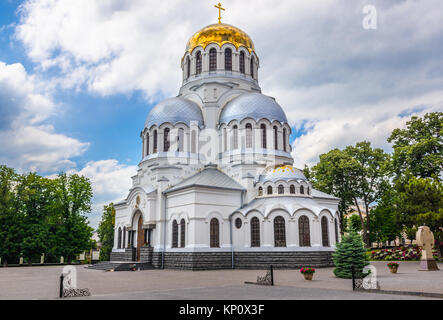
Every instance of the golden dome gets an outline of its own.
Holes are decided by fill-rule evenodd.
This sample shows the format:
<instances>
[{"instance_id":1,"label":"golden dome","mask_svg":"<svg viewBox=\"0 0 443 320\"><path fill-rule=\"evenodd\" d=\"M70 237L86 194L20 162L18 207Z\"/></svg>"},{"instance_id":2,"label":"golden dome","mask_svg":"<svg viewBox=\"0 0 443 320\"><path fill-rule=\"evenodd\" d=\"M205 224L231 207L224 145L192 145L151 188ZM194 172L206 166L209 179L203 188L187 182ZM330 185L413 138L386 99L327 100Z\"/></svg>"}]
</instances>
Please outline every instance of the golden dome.
<instances>
[{"instance_id":1,"label":"golden dome","mask_svg":"<svg viewBox=\"0 0 443 320\"><path fill-rule=\"evenodd\" d=\"M197 46L202 46L204 50L209 43L217 43L220 47L226 43L230 43L234 45L237 49L241 46L246 47L250 52L255 50L254 45L250 37L246 33L234 26L226 24L221 23L219 24L213 24L206 27L194 34L188 42L186 49L188 51L191 53Z\"/></svg>"}]
</instances>

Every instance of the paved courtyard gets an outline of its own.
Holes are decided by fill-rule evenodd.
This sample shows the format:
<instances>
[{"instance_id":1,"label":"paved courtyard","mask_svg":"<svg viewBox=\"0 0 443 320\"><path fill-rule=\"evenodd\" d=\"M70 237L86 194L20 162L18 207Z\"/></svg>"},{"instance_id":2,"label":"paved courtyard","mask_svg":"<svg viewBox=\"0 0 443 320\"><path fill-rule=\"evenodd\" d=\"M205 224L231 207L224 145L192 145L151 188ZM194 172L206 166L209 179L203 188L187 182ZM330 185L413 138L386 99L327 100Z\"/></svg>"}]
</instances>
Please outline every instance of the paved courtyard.
<instances>
[{"instance_id":1,"label":"paved courtyard","mask_svg":"<svg viewBox=\"0 0 443 320\"><path fill-rule=\"evenodd\" d=\"M78 288L89 288L93 295L87 299L231 299L235 300L252 299L343 299L422 299L424 297L352 292L351 280L335 278L331 268L317 269L313 281L305 281L298 270L274 270L275 287L267 287L244 284L244 280L254 282L257 276L266 274L263 270L186 271L172 270L152 270L132 272L109 272L85 269L84 266L76 266ZM0 299L56 299L58 295L59 283L59 277L63 268L58 266L38 267L0 268ZM400 267L397 274L391 274L386 266L386 262L374 262L377 272L377 277L382 289L386 290L443 293L443 263L439 264L440 271L428 272L418 271L419 262L400 262Z\"/></svg>"}]
</instances>

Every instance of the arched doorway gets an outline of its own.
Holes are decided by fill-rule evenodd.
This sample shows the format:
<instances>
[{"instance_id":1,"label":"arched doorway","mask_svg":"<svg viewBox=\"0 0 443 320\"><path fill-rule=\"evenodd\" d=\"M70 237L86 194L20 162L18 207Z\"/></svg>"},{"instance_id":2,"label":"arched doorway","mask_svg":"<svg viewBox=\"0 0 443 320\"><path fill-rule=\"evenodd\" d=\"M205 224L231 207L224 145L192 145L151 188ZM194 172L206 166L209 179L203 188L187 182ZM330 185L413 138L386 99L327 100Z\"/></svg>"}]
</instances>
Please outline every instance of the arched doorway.
<instances>
[{"instance_id":1,"label":"arched doorway","mask_svg":"<svg viewBox=\"0 0 443 320\"><path fill-rule=\"evenodd\" d=\"M143 226L143 219L141 214L140 213L137 225L137 244L136 248L137 252L136 259L138 261L140 261L141 256L140 253L141 250L140 250L143 246L145 242L145 237Z\"/></svg>"}]
</instances>

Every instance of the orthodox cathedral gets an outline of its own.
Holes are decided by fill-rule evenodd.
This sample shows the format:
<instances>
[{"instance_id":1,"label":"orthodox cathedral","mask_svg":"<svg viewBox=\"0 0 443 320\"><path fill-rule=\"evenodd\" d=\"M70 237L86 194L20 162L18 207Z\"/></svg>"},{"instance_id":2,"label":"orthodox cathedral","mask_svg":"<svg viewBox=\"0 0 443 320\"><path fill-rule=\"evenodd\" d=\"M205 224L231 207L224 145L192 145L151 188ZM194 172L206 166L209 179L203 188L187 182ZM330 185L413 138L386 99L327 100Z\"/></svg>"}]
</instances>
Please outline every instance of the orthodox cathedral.
<instances>
[{"instance_id":1,"label":"orthodox cathedral","mask_svg":"<svg viewBox=\"0 0 443 320\"><path fill-rule=\"evenodd\" d=\"M281 268L294 268L302 266L332 266L332 254L339 239L338 198L313 189L300 169L293 167L290 141L291 129L284 111L274 98L263 94L258 81L260 61L251 38L239 28L224 23L208 25L193 35L188 42L181 63L183 81L178 95L161 102L150 111L141 134L142 155L137 174L132 177L132 186L126 199L116 204L114 247L111 256L111 261L138 261L152 264L153 268L171 268L196 270L238 268L265 268L270 265Z\"/></svg>"}]
</instances>

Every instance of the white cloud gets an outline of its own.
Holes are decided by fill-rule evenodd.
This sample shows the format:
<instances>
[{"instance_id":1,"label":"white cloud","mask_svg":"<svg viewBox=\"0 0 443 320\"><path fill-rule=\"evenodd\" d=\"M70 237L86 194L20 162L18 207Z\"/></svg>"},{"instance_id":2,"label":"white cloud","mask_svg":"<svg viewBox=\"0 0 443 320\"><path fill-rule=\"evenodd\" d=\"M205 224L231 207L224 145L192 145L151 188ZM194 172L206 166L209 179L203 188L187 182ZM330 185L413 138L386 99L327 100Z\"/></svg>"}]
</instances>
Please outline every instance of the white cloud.
<instances>
[{"instance_id":1,"label":"white cloud","mask_svg":"<svg viewBox=\"0 0 443 320\"><path fill-rule=\"evenodd\" d=\"M33 76L29 76L21 64L14 64L10 65L0 62L0 142L0 163L13 167L21 171L36 171L43 172L65 170L76 165L70 158L83 154L89 144L56 132L53 126L43 122L56 113L56 105L49 94L43 90Z\"/></svg>"},{"instance_id":2,"label":"white cloud","mask_svg":"<svg viewBox=\"0 0 443 320\"><path fill-rule=\"evenodd\" d=\"M304 129L306 133L294 141L296 165L315 162L320 153L362 140L368 140L388 150L386 138L394 127L404 125L406 119L398 115L421 105L420 112L442 110L443 64L443 37L440 24L443 18L439 0L417 1L396 1L372 0L378 12L378 25L376 30L362 29L363 7L369 3L365 0L349 1L323 0L239 1L227 0L222 4L226 7L223 21L238 26L253 37L261 66L259 77L264 93L274 96L287 112L288 118L295 129ZM191 35L205 25L216 22L217 13L213 5L205 0L184 1L124 0L92 1L88 0L27 0L20 8L21 21L16 30L16 37L24 44L30 58L39 65L39 70L64 88L73 88L101 94L130 93L140 89L149 101L176 94L181 81L180 61L187 41Z\"/></svg>"},{"instance_id":3,"label":"white cloud","mask_svg":"<svg viewBox=\"0 0 443 320\"><path fill-rule=\"evenodd\" d=\"M93 161L87 163L84 168L78 171L74 170L69 171L70 174L76 173L91 179L94 196L92 213L88 215L91 225L95 228L97 227L101 217L103 206L112 202L115 203L124 199L132 185L131 177L135 175L137 170L137 166L132 166L119 163L117 160L111 159L107 160Z\"/></svg>"}]
</instances>

